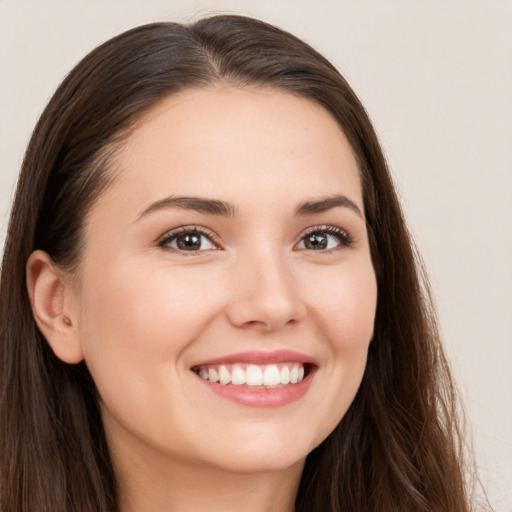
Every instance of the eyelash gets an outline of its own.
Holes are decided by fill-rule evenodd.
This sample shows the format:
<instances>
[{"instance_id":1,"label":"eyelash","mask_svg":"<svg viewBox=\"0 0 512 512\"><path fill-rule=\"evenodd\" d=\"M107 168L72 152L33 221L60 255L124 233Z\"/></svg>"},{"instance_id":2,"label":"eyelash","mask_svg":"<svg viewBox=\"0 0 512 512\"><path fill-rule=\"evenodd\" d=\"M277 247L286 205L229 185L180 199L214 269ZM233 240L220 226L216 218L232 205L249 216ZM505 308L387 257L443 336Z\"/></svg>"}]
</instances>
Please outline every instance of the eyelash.
<instances>
[{"instance_id":1,"label":"eyelash","mask_svg":"<svg viewBox=\"0 0 512 512\"><path fill-rule=\"evenodd\" d=\"M203 227L193 226L183 226L167 233L158 241L158 246L168 250L175 251L188 256L195 256L206 250L217 250L220 246L217 235L212 231ZM316 234L325 234L336 237L339 242L339 246L329 249L322 249L317 251L305 248L299 250L309 250L313 252L328 253L344 248L350 248L353 244L353 238L344 230L335 226L325 225L311 227L303 233L299 241L294 247L300 243L304 243L304 240L309 236ZM194 235L208 238L214 247L213 249L193 250L186 250L178 248L170 247L169 244L176 240L181 235Z\"/></svg>"},{"instance_id":2,"label":"eyelash","mask_svg":"<svg viewBox=\"0 0 512 512\"><path fill-rule=\"evenodd\" d=\"M340 244L340 245L334 248L330 249L325 249L317 251L323 253L330 253L334 251L339 250L343 248L350 248L353 244L353 238L344 230L335 226L329 225L323 225L310 228L301 236L299 243L304 241L308 236L315 234L325 234L333 236L337 238Z\"/></svg>"},{"instance_id":3,"label":"eyelash","mask_svg":"<svg viewBox=\"0 0 512 512\"><path fill-rule=\"evenodd\" d=\"M217 250L219 247L218 238L216 234L212 231L202 227L192 226L184 226L173 230L165 234L158 243L158 246L168 250L175 251L188 256L194 256L204 251L204 249L195 251L191 250L189 251L171 247L168 245L175 240L181 235L194 235L208 238L214 247L216 248L208 250Z\"/></svg>"}]
</instances>

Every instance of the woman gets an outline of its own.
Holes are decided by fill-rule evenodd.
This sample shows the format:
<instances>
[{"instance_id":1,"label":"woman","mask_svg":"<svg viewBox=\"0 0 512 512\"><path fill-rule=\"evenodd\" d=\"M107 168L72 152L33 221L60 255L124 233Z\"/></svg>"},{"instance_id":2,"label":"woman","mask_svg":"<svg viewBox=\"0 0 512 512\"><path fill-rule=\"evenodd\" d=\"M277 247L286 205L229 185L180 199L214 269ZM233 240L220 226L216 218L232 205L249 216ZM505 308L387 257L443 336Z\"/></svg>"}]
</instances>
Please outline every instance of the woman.
<instances>
[{"instance_id":1,"label":"woman","mask_svg":"<svg viewBox=\"0 0 512 512\"><path fill-rule=\"evenodd\" d=\"M332 65L302 41L260 21L235 16L217 16L186 26L170 23L146 25L117 36L87 55L62 83L40 119L27 150L10 223L2 270L0 315L2 352L0 510L9 511L57 511L230 510L307 511L468 510L454 390L439 340L425 278L415 256L376 135L360 101Z\"/></svg>"}]
</instances>

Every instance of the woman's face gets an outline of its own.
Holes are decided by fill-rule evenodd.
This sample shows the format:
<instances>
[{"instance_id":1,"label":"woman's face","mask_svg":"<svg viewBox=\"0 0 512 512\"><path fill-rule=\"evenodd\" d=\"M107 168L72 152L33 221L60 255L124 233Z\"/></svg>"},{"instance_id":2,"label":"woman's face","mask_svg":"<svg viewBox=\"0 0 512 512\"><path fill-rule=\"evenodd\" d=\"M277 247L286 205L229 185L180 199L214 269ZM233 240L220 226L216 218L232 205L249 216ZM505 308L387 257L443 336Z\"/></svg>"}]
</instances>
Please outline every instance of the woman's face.
<instances>
[{"instance_id":1,"label":"woman's face","mask_svg":"<svg viewBox=\"0 0 512 512\"><path fill-rule=\"evenodd\" d=\"M355 396L365 368L368 346L372 337L377 293L366 230L361 185L355 160L344 135L328 113L310 100L269 89L214 88L206 90L188 90L172 96L145 115L124 145L114 165L114 181L93 207L86 221L86 236L78 286L73 290L79 342L85 359L99 391L103 418L113 454L156 456L177 464L195 464L237 472L271 471L300 465L311 450L324 440L341 420Z\"/></svg>"}]
</instances>

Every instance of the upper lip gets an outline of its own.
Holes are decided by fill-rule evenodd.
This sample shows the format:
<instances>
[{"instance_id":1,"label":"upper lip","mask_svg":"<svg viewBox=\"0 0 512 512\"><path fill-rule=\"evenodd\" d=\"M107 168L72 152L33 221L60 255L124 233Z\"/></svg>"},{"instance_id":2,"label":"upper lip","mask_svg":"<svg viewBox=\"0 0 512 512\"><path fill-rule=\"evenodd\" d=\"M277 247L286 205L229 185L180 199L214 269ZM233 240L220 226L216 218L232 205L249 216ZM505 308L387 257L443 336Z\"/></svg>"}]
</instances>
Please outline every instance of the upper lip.
<instances>
[{"instance_id":1,"label":"upper lip","mask_svg":"<svg viewBox=\"0 0 512 512\"><path fill-rule=\"evenodd\" d=\"M291 350L277 350L275 351L246 351L213 358L196 363L192 366L203 366L223 364L229 364L242 363L259 365L289 362L297 362L305 364L317 365L315 359L307 355Z\"/></svg>"}]
</instances>

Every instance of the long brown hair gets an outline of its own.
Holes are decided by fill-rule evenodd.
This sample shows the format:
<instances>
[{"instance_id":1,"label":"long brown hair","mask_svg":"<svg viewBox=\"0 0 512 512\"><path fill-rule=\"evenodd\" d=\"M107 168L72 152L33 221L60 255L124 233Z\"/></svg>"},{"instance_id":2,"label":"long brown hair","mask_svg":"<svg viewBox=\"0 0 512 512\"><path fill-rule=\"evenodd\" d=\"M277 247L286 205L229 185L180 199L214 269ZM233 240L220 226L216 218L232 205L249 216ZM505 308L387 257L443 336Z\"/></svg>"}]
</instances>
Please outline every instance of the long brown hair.
<instances>
[{"instance_id":1,"label":"long brown hair","mask_svg":"<svg viewBox=\"0 0 512 512\"><path fill-rule=\"evenodd\" d=\"M26 288L25 265L32 250L44 249L58 266L75 269L79 263L85 215L109 182L109 160L137 119L160 100L178 90L220 83L269 86L305 97L323 106L338 121L359 163L372 257L378 280L378 301L374 334L362 383L352 406L332 434L308 456L296 501L296 511L413 511L460 512L470 510L465 483L456 395L440 342L428 284L411 242L379 143L363 106L339 72L310 46L284 31L254 19L236 16L214 16L189 25L158 23L138 27L109 40L86 56L63 81L40 118L27 149L20 176L4 252L0 293L0 505L2 512L46 512L77 511L113 512L118 509L116 482L100 416L95 386L85 364L68 365L56 358L33 321Z\"/></svg>"}]
</instances>

